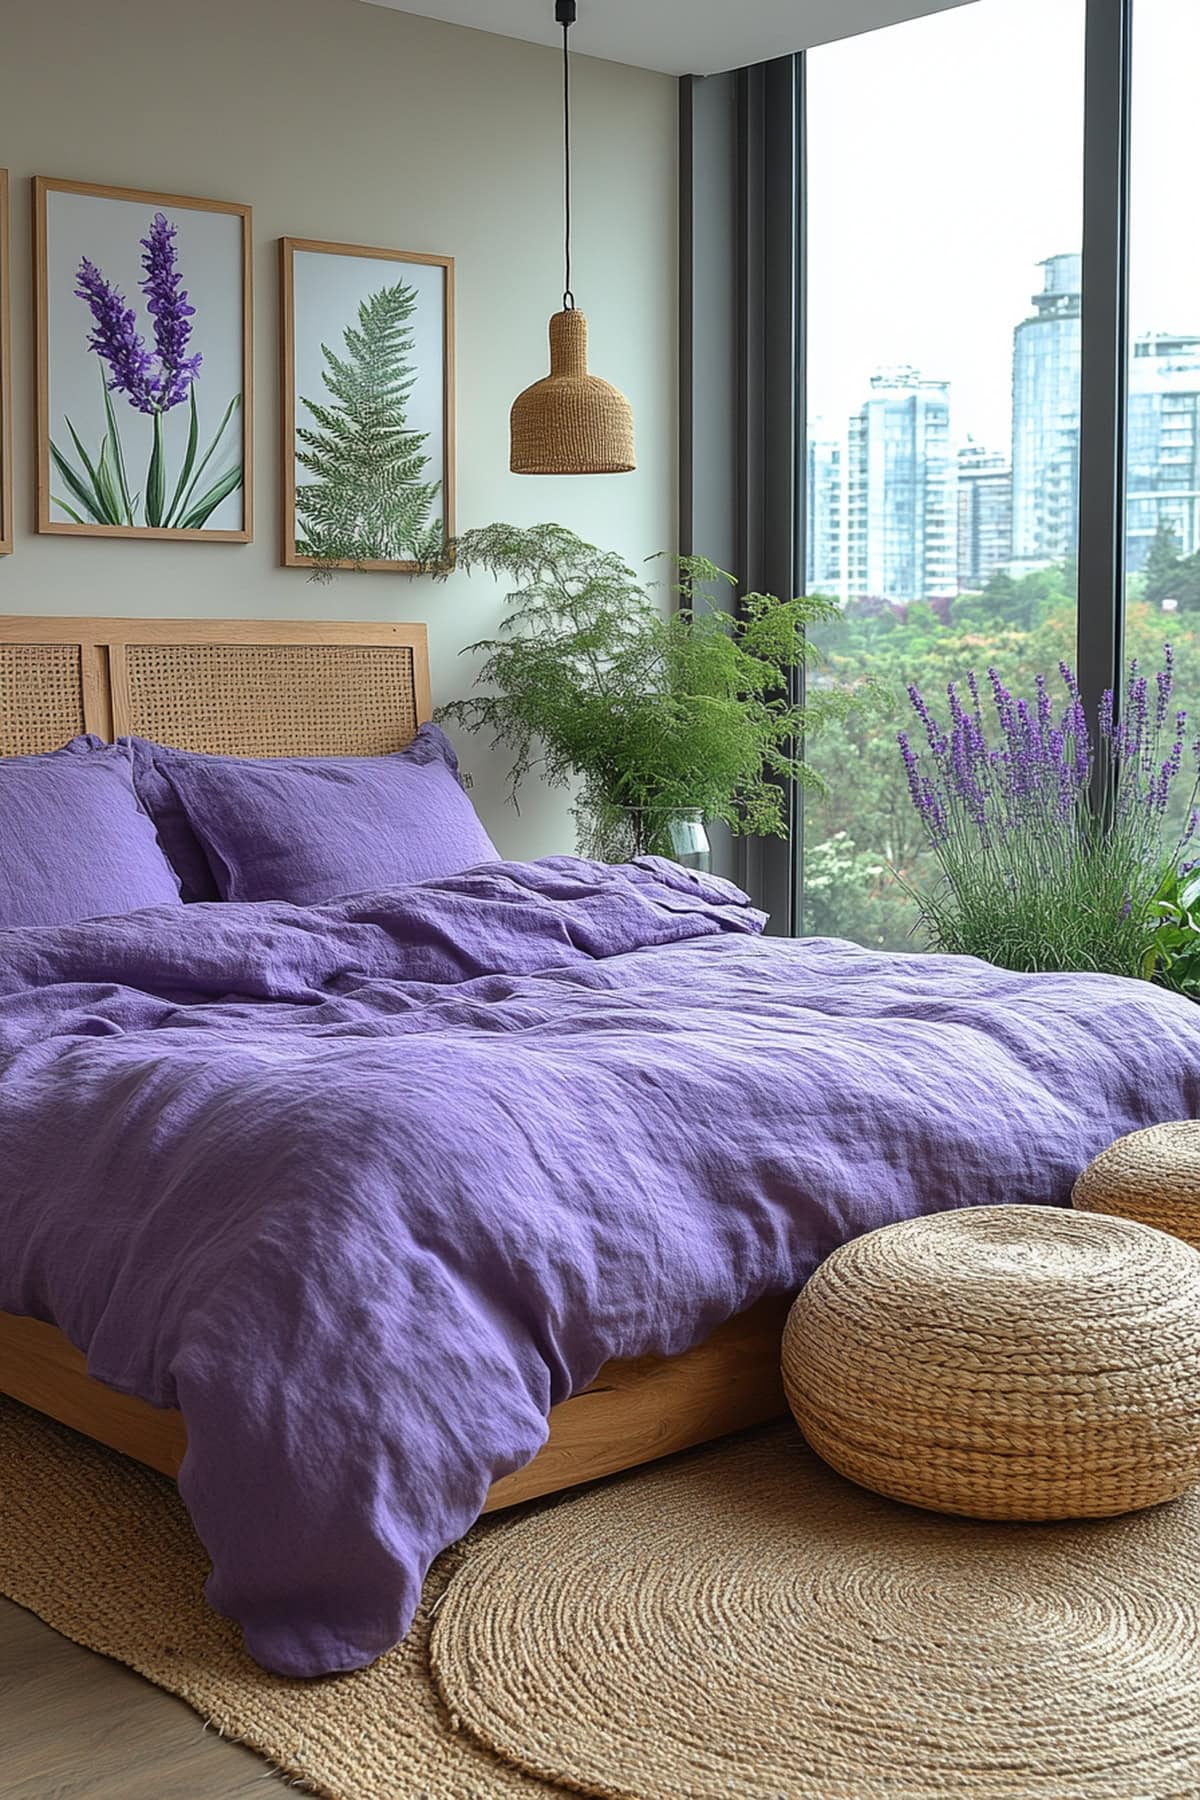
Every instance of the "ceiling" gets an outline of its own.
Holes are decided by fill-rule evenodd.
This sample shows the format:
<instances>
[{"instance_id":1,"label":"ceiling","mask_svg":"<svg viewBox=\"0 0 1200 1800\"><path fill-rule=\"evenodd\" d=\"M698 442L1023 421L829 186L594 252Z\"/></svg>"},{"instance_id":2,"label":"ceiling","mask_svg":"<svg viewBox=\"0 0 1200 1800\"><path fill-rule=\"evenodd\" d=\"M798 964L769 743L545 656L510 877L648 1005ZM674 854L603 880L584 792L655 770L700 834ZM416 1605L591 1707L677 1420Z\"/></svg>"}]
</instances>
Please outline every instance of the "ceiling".
<instances>
[{"instance_id":1,"label":"ceiling","mask_svg":"<svg viewBox=\"0 0 1200 1800\"><path fill-rule=\"evenodd\" d=\"M970 0L736 0L584 0L578 0L578 21L571 34L572 51L675 75L708 74L745 65L911 18L946 10ZM373 4L548 46L561 44L561 28L555 24L553 0L368 0Z\"/></svg>"}]
</instances>

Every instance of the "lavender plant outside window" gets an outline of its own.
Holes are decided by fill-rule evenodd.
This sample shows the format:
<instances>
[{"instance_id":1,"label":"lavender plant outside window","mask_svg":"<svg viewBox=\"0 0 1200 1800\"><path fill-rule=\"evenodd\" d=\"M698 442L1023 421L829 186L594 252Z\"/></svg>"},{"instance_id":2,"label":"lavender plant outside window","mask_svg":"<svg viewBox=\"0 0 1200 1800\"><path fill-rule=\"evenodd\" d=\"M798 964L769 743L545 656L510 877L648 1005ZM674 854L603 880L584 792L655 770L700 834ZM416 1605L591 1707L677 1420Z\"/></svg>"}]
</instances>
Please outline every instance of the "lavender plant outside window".
<instances>
[{"instance_id":1,"label":"lavender plant outside window","mask_svg":"<svg viewBox=\"0 0 1200 1800\"><path fill-rule=\"evenodd\" d=\"M1058 665L1063 694L1056 705L1046 676L1036 678L1033 700L1014 697L995 668L986 670L992 723L985 717L981 685L974 671L966 677L967 704L956 682L947 687L948 722L942 724L916 686L908 690L926 744L919 750L907 732L897 738L910 794L942 873L933 891L916 895L924 928L936 948L979 954L1014 969L1090 969L1135 975L1142 972L1146 939L1165 872L1179 869L1197 828L1195 773L1188 825L1173 842L1166 821L1187 748L1187 714L1171 708L1175 657L1169 644L1153 682L1133 662L1119 710L1110 691L1103 696L1092 733L1075 674L1065 662ZM1190 751L1200 769L1200 741ZM1098 810L1093 801L1097 790L1106 797Z\"/></svg>"}]
</instances>

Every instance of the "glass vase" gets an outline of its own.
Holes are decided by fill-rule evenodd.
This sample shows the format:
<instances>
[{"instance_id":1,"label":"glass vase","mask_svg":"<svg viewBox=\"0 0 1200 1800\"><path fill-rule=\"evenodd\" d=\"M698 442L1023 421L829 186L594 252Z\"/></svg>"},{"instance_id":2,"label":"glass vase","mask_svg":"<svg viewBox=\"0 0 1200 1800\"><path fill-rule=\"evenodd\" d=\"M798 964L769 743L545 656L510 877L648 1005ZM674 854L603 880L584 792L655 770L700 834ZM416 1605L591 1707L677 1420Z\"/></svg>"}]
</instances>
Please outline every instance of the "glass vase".
<instances>
[{"instance_id":1,"label":"glass vase","mask_svg":"<svg viewBox=\"0 0 1200 1800\"><path fill-rule=\"evenodd\" d=\"M616 863L627 862L640 855L659 855L697 872L711 871L711 846L701 808L642 808L611 805L594 812L581 812L578 816L580 853L592 859Z\"/></svg>"}]
</instances>

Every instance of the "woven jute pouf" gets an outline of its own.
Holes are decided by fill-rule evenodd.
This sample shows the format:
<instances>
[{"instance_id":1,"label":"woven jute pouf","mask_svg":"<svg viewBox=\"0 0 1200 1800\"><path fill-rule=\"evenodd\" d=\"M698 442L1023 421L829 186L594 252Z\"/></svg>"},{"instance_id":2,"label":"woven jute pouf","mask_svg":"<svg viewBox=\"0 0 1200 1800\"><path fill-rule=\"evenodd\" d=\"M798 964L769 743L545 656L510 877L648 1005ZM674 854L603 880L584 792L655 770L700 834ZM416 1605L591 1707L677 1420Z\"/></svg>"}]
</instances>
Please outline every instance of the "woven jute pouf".
<instances>
[{"instance_id":1,"label":"woven jute pouf","mask_svg":"<svg viewBox=\"0 0 1200 1800\"><path fill-rule=\"evenodd\" d=\"M1152 1512L1085 1524L1014 1525L946 1518L900 1506L841 1481L785 1426L693 1454L651 1474L620 1478L488 1540L451 1579L434 1619L430 1666L452 1716L483 1743L521 1768L585 1794L641 1800L1190 1800L1200 1791L1200 1492Z\"/></svg>"},{"instance_id":2,"label":"woven jute pouf","mask_svg":"<svg viewBox=\"0 0 1200 1800\"><path fill-rule=\"evenodd\" d=\"M1048 1207L998 1205L937 1214L885 1227L842 1246L821 1265L795 1303L783 1337L783 1375L790 1407L811 1445L840 1473L882 1494L937 1511L998 1519L1082 1518L1117 1514L1175 1497L1200 1478L1200 1252L1137 1221Z\"/></svg>"},{"instance_id":3,"label":"woven jute pouf","mask_svg":"<svg viewBox=\"0 0 1200 1800\"><path fill-rule=\"evenodd\" d=\"M1075 1182L1071 1203L1081 1210L1130 1217L1177 1236L1200 1250L1200 1121L1183 1120L1158 1125L1123 1136L1093 1160Z\"/></svg>"}]
</instances>

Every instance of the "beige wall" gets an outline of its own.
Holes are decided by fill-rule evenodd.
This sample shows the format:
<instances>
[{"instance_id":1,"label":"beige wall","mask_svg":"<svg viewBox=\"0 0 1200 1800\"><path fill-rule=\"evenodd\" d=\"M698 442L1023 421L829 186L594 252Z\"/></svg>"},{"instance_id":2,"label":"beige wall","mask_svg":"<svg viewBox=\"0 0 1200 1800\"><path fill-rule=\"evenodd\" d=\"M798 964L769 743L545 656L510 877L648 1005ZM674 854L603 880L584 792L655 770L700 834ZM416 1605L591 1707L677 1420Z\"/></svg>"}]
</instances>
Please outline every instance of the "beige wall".
<instances>
[{"instance_id":1,"label":"beige wall","mask_svg":"<svg viewBox=\"0 0 1200 1800\"><path fill-rule=\"evenodd\" d=\"M0 163L12 173L16 554L0 560L2 612L425 619L430 628L435 699L464 693L472 666L456 652L499 622L498 592L483 576L447 582L351 572L324 587L278 565L279 501L276 238L295 235L453 254L457 261L458 526L554 519L635 562L675 541L676 93L672 79L580 56L575 63L576 240L574 286L591 325L593 368L629 393L635 408L640 468L629 477L517 478L507 472L507 411L515 393L546 370L545 323L561 292L559 64L553 51L347 0L5 0L0 13ZM29 182L34 174L245 201L255 208L256 542L240 547L35 536L33 532ZM503 766L479 739L460 743L479 808L505 854L534 856L573 848L565 798L529 789L518 818L503 800Z\"/></svg>"}]
</instances>

